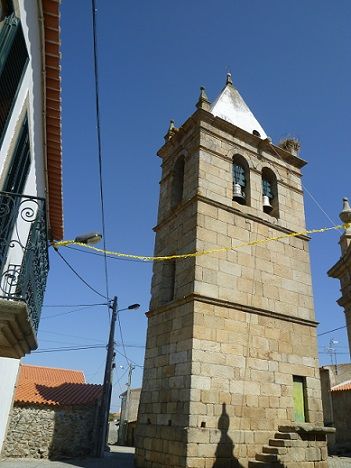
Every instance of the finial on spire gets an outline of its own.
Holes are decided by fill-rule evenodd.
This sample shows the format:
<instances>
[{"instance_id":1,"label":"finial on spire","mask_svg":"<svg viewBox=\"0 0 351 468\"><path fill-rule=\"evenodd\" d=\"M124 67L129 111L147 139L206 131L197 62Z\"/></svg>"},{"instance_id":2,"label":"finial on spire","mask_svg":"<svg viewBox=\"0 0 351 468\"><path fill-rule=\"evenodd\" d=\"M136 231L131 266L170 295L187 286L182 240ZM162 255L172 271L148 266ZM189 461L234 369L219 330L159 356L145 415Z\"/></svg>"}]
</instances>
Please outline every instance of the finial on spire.
<instances>
[{"instance_id":1,"label":"finial on spire","mask_svg":"<svg viewBox=\"0 0 351 468\"><path fill-rule=\"evenodd\" d=\"M351 209L348 198L344 196L343 201L343 209L339 216L341 220L345 225L349 225L351 222ZM350 230L351 226L346 226L346 231L349 232L350 232Z\"/></svg>"},{"instance_id":2,"label":"finial on spire","mask_svg":"<svg viewBox=\"0 0 351 468\"><path fill-rule=\"evenodd\" d=\"M196 106L199 109L205 109L203 110L209 111L210 109L210 102L208 98L204 87L202 85L200 88L200 95L197 103Z\"/></svg>"},{"instance_id":3,"label":"finial on spire","mask_svg":"<svg viewBox=\"0 0 351 468\"><path fill-rule=\"evenodd\" d=\"M175 127L175 123L174 120L170 120L169 128L168 129L167 133L164 138L166 143L168 141L177 133L178 129L178 128Z\"/></svg>"},{"instance_id":4,"label":"finial on spire","mask_svg":"<svg viewBox=\"0 0 351 468\"><path fill-rule=\"evenodd\" d=\"M233 85L232 76L230 72L227 72L226 81L226 85Z\"/></svg>"}]
</instances>

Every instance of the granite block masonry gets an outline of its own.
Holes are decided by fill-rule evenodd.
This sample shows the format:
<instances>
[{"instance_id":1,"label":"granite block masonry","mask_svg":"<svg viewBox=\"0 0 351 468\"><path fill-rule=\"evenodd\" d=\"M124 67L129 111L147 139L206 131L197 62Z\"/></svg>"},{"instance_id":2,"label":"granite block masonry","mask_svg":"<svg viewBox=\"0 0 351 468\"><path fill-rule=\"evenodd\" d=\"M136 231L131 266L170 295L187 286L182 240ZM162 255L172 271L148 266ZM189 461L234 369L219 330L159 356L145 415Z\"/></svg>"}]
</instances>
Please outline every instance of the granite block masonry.
<instances>
[{"instance_id":1,"label":"granite block masonry","mask_svg":"<svg viewBox=\"0 0 351 468\"><path fill-rule=\"evenodd\" d=\"M263 447L282 443L274 441L279 427L307 423L318 429L305 439L295 432L301 460L297 461L285 454L285 466L321 467L325 466L326 454L317 353L316 330L311 283L308 237L302 234L269 242L264 240L306 230L300 169L306 164L298 155L299 144L293 140L274 146L233 85L229 74L226 86L212 106L202 88L196 112L178 129L172 124L158 153L162 160L162 173L154 255L161 256L213 250L208 254L154 263L143 382L136 435L136 463L139 468L173 468L246 467L261 461ZM277 463L284 454L279 452L272 462Z\"/></svg>"},{"instance_id":2,"label":"granite block masonry","mask_svg":"<svg viewBox=\"0 0 351 468\"><path fill-rule=\"evenodd\" d=\"M96 406L65 407L30 405L15 405L11 413L10 423L2 452L2 457L19 458L54 458L86 456L94 453L96 417Z\"/></svg>"}]
</instances>

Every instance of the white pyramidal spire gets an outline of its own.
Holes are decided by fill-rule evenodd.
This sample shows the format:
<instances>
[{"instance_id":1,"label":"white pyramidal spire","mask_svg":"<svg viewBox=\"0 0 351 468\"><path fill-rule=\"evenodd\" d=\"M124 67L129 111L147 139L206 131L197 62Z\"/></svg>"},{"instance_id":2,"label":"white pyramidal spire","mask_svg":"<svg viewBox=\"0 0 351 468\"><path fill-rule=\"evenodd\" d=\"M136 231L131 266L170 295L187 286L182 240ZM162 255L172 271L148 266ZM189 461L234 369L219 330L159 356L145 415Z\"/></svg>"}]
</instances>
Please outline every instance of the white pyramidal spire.
<instances>
[{"instance_id":1,"label":"white pyramidal spire","mask_svg":"<svg viewBox=\"0 0 351 468\"><path fill-rule=\"evenodd\" d=\"M253 133L259 136L263 139L267 139L267 135L248 107L239 93L237 89L233 86L231 74L228 72L227 77L226 86L212 105L210 111L215 116L217 116L225 120L250 133Z\"/></svg>"}]
</instances>

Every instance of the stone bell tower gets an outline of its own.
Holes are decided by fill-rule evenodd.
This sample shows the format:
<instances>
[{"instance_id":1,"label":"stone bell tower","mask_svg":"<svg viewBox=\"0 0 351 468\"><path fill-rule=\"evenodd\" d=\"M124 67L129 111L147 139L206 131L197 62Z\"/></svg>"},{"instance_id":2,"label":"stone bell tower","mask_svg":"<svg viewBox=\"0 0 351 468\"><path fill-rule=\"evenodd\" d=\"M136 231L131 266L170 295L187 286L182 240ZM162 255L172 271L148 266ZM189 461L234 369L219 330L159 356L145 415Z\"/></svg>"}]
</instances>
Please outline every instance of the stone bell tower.
<instances>
[{"instance_id":1,"label":"stone bell tower","mask_svg":"<svg viewBox=\"0 0 351 468\"><path fill-rule=\"evenodd\" d=\"M288 140L275 147L245 103L228 74L226 85L212 105L202 87L196 111L177 129L172 121L159 155L162 160L162 173L155 247L155 256L177 255L194 252L205 254L154 263L143 383L136 434L136 462L138 467L163 468L247 467L285 457L285 463L307 462L306 466L325 466L325 437L322 433L322 412L316 338L316 325L313 306L308 242L309 238L302 234L267 242L265 240L305 230L301 169L306 164L298 155L298 141Z\"/></svg>"}]
</instances>

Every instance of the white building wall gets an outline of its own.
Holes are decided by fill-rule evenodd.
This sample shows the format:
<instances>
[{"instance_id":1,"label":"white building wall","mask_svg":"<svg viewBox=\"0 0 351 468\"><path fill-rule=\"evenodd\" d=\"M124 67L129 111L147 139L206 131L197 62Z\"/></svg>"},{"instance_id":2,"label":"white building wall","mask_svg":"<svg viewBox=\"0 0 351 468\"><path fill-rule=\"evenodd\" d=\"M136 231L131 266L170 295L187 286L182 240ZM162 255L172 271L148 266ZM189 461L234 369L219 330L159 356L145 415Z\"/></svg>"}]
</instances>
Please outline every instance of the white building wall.
<instances>
[{"instance_id":1,"label":"white building wall","mask_svg":"<svg viewBox=\"0 0 351 468\"><path fill-rule=\"evenodd\" d=\"M8 423L8 419L9 415L12 405L15 387L19 366L20 360L16 359L4 358L0 358L0 403L0 454L2 449L3 443L6 435L6 431Z\"/></svg>"},{"instance_id":2,"label":"white building wall","mask_svg":"<svg viewBox=\"0 0 351 468\"><path fill-rule=\"evenodd\" d=\"M37 0L14 0L15 14L20 17L29 56L29 60L12 113L1 148L0 157L0 190L3 185L16 142L17 137L26 112L28 116L29 131L30 135L31 163L27 180L24 190L25 195L45 197L45 181L43 111L43 87L41 33L39 20L40 14ZM0 453L5 436L9 414L12 406L13 396L20 361L16 359L0 358ZM20 264L22 260L22 249L10 249L8 263ZM22 230L21 235L22 241L25 245L30 227L28 223L18 224Z\"/></svg>"},{"instance_id":3,"label":"white building wall","mask_svg":"<svg viewBox=\"0 0 351 468\"><path fill-rule=\"evenodd\" d=\"M41 31L41 19L37 1L31 0L14 0L15 15L20 18L29 57L29 60L11 116L1 148L0 161L0 188L4 183L20 129L26 113L28 117L30 140L31 163L23 194L32 196L45 197L46 192L45 175L45 163L43 117L43 89ZM23 252L20 244L15 243L8 253L7 264L21 265ZM25 246L30 229L30 223L22 221L20 217L18 223L20 243ZM31 208L36 209L35 204L30 204Z\"/></svg>"},{"instance_id":4,"label":"white building wall","mask_svg":"<svg viewBox=\"0 0 351 468\"><path fill-rule=\"evenodd\" d=\"M26 111L28 115L29 124L31 155L31 165L26 185L23 194L44 197L45 195L45 176L44 153L43 124L43 93L42 70L42 56L40 22L39 19L40 15L37 1L33 0L18 0L14 2L16 14L20 16L23 31L30 59L24 76L21 85L1 149L0 160L0 183L3 184L15 145L18 133Z\"/></svg>"}]
</instances>

